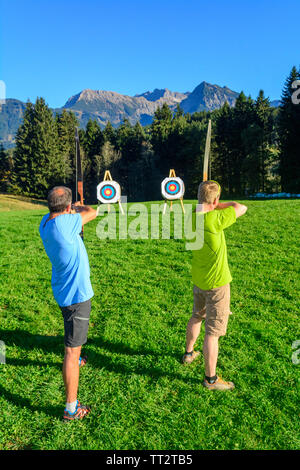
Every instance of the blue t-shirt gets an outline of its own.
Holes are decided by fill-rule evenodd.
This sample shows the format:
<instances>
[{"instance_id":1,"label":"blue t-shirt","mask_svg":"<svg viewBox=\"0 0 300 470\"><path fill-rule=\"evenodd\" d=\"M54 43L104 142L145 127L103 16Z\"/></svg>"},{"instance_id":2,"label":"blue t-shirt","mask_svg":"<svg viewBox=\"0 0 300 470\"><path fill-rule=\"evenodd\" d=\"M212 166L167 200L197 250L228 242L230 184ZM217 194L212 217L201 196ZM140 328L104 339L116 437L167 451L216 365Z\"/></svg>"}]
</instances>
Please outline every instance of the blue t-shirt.
<instances>
[{"instance_id":1,"label":"blue t-shirt","mask_svg":"<svg viewBox=\"0 0 300 470\"><path fill-rule=\"evenodd\" d=\"M55 299L60 307L68 306L89 300L94 294L90 280L90 271L88 258L85 246L80 236L82 225L82 219L80 214L63 214L47 221L49 214L46 214L43 218L40 224L39 231L46 252L52 264L52 278L51 283Z\"/></svg>"}]
</instances>

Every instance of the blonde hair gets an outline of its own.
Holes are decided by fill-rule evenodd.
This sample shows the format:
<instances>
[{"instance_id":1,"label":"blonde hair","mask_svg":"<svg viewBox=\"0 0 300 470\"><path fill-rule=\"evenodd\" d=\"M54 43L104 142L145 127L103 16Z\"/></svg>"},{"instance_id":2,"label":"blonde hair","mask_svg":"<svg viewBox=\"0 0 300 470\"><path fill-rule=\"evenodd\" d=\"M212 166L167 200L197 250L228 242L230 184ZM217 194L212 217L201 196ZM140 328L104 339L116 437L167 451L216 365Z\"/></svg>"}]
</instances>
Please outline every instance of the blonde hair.
<instances>
[{"instance_id":1,"label":"blonde hair","mask_svg":"<svg viewBox=\"0 0 300 470\"><path fill-rule=\"evenodd\" d=\"M210 180L209 181L205 181L200 184L198 188L198 203L203 203L212 204L218 196L220 196L221 189L220 185L216 181Z\"/></svg>"}]
</instances>

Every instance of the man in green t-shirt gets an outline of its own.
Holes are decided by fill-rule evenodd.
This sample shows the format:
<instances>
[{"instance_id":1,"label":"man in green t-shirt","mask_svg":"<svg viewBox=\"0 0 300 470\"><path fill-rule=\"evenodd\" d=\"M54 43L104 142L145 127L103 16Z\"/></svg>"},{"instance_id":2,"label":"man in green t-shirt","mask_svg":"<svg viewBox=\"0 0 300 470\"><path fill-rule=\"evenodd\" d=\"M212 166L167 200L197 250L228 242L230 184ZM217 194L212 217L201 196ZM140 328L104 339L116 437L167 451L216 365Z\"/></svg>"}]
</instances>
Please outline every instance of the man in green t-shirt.
<instances>
[{"instance_id":1,"label":"man in green t-shirt","mask_svg":"<svg viewBox=\"0 0 300 470\"><path fill-rule=\"evenodd\" d=\"M227 260L227 249L225 240L224 229L235 223L236 219L246 213L247 207L236 202L219 203L221 189L219 183L212 181L206 181L199 184L198 195L198 205L196 211L193 215L195 224L195 218L203 217L203 245L201 249L193 251L192 270L192 278L194 285L194 301L193 314L188 323L186 334L186 351L183 357L183 364L190 364L200 353L193 349L200 332L202 320L205 320L205 335L203 347L205 366L205 378L202 385L210 390L229 390L234 388L234 383L226 382L216 375L216 369L218 354L218 338L225 335L230 311L230 283L232 279Z\"/></svg>"}]
</instances>

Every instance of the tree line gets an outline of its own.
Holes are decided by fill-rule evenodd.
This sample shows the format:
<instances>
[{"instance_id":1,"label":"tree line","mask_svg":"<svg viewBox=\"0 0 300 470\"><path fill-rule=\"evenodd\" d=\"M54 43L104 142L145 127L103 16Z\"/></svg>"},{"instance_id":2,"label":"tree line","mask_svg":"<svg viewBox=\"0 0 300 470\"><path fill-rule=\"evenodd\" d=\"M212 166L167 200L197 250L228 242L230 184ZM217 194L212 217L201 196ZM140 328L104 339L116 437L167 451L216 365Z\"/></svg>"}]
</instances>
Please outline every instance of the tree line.
<instances>
[{"instance_id":1,"label":"tree line","mask_svg":"<svg viewBox=\"0 0 300 470\"><path fill-rule=\"evenodd\" d=\"M179 105L174 113L166 104L156 110L152 124L143 128L139 123L132 125L126 118L118 128L113 128L109 121L103 130L96 121L89 120L85 129L79 129L79 135L84 176L84 195L86 203L96 203L96 186L103 178L105 170L110 170L112 177L121 184L122 194L127 195L129 201L161 200L160 183L168 175L171 168L184 180L186 189L185 198L196 198L198 184L202 179L203 160L208 120L212 121L210 178L219 181L223 189L223 195L243 197L259 192L281 192L300 193L300 165L299 160L300 138L300 104L295 104L292 99L294 82L300 79L300 71L293 67L284 85L280 107L274 109L261 90L255 100L241 92L232 108L226 103L219 110L198 112L185 115ZM65 111L54 116L43 98L38 98L35 103L27 102L22 124L17 131L15 148L6 151L0 146L0 191L45 199L50 188L59 185L65 185L71 188L75 195L75 129L79 124L73 112Z\"/></svg>"}]
</instances>

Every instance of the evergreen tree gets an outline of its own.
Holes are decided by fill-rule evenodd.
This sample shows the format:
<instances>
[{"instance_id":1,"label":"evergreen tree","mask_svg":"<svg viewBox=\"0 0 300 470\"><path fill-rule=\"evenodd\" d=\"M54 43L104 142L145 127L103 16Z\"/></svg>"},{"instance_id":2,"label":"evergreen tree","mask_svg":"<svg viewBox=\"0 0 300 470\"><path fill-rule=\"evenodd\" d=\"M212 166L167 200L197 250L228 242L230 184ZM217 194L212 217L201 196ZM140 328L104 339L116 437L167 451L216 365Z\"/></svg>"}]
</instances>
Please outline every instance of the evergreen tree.
<instances>
[{"instance_id":1,"label":"evergreen tree","mask_svg":"<svg viewBox=\"0 0 300 470\"><path fill-rule=\"evenodd\" d=\"M247 137L251 134L253 138L255 118L256 119L254 103L250 96L248 99L242 91L236 101L234 108L229 108L229 104L225 104L218 114L216 121L216 137L217 151L216 166L218 170L220 182L227 193L239 195L244 194L247 189L248 183L247 173L246 169L249 158L249 152L253 149L248 147L252 140Z\"/></svg>"},{"instance_id":2,"label":"evergreen tree","mask_svg":"<svg viewBox=\"0 0 300 470\"><path fill-rule=\"evenodd\" d=\"M209 113L206 113L206 120L199 121L195 120L190 122L186 121L184 131L181 137L182 141L182 147L178 156L181 160L177 162L178 171L178 175L182 177L185 182L186 191L185 192L185 197L196 199L198 186L202 180L203 170L203 166L205 147L208 122Z\"/></svg>"},{"instance_id":3,"label":"evergreen tree","mask_svg":"<svg viewBox=\"0 0 300 470\"><path fill-rule=\"evenodd\" d=\"M233 190L231 154L232 145L231 141L232 139L231 132L233 117L233 110L226 101L222 108L217 111L216 115L215 124L213 127L215 135L216 149L216 157L214 167L214 179L218 180L222 187L223 193L232 194Z\"/></svg>"},{"instance_id":4,"label":"evergreen tree","mask_svg":"<svg viewBox=\"0 0 300 470\"><path fill-rule=\"evenodd\" d=\"M170 167L171 159L168 143L168 141L172 126L172 113L170 109L165 102L160 109L159 107L155 112L153 121L151 125L151 142L154 152L160 157L159 162L161 168L162 174L166 173Z\"/></svg>"},{"instance_id":5,"label":"evergreen tree","mask_svg":"<svg viewBox=\"0 0 300 470\"><path fill-rule=\"evenodd\" d=\"M272 151L272 136L274 124L272 112L270 105L270 100L264 96L263 90L260 91L255 103L256 120L259 127L259 132L257 150L259 172L260 188L265 193L268 175L268 170L274 158L274 154Z\"/></svg>"},{"instance_id":6,"label":"evergreen tree","mask_svg":"<svg viewBox=\"0 0 300 470\"><path fill-rule=\"evenodd\" d=\"M34 130L33 131L34 108L33 104L29 101L27 101L23 117L23 122L18 129L16 136L16 145L14 153L14 165L13 188L13 192L30 195L33 184L33 169L32 165L33 159L33 150L32 145Z\"/></svg>"},{"instance_id":7,"label":"evergreen tree","mask_svg":"<svg viewBox=\"0 0 300 470\"><path fill-rule=\"evenodd\" d=\"M105 128L103 132L104 139L105 141L109 141L112 145L115 145L116 143L116 134L115 130L110 122L111 121L108 121Z\"/></svg>"},{"instance_id":8,"label":"evergreen tree","mask_svg":"<svg viewBox=\"0 0 300 470\"><path fill-rule=\"evenodd\" d=\"M100 127L96 120L92 120L90 119L87 124L83 142L84 150L85 161L84 168L84 181L85 189L84 191L86 200L88 200L92 202L95 201L96 195L96 189L99 182L97 175L98 170L97 170L99 155L101 154L102 148L104 141L104 137Z\"/></svg>"},{"instance_id":9,"label":"evergreen tree","mask_svg":"<svg viewBox=\"0 0 300 470\"><path fill-rule=\"evenodd\" d=\"M14 181L16 186L24 195L45 198L51 186L63 183L64 167L64 163L60 156L58 142L58 136L57 127L51 111L43 98L38 98L34 106L29 102L26 108L23 122L18 131L16 139L16 147L14 156L15 168L15 176Z\"/></svg>"},{"instance_id":10,"label":"evergreen tree","mask_svg":"<svg viewBox=\"0 0 300 470\"><path fill-rule=\"evenodd\" d=\"M72 184L72 180L73 176L75 161L75 129L78 125L78 122L76 118L74 113L67 111L64 109L62 113L56 115L56 120L58 135L58 146L63 168L63 180L64 184Z\"/></svg>"},{"instance_id":11,"label":"evergreen tree","mask_svg":"<svg viewBox=\"0 0 300 470\"><path fill-rule=\"evenodd\" d=\"M89 119L86 127L85 136L84 147L86 155L91 158L95 155L99 155L101 151L102 146L104 142L104 138L100 127L96 120Z\"/></svg>"},{"instance_id":12,"label":"evergreen tree","mask_svg":"<svg viewBox=\"0 0 300 470\"><path fill-rule=\"evenodd\" d=\"M255 101L241 93L232 109L226 102L222 108L211 112L203 111L192 114L184 114L179 104L174 114L166 103L156 110L152 124L144 128L138 122L133 126L126 118L116 130L109 121L102 132L98 122L89 120L85 129L79 129L79 136L84 175L84 186L85 202L96 202L96 187L103 177L105 170L110 170L114 179L121 183L122 191L131 200L156 199L160 197L160 183L168 174L170 168L175 168L177 175L183 178L186 188L186 196L194 198L202 178L203 162L208 120L212 119L211 164L212 170L211 177L221 182L223 194L238 195L271 190L277 187L276 165L278 165L278 142L279 136L281 157L280 171L284 189L293 192L299 182L299 166L297 152L299 145L299 112L300 106L293 105L291 95L295 90L291 88L293 81L299 78L299 73L294 68L284 89L280 111L270 107L270 103L261 90ZM27 103L23 122L17 133L14 155L15 165L13 173L14 190L30 196L45 197L50 187L57 184L66 184L75 189L75 128L78 124L74 114L65 110L55 118L41 97L35 104ZM0 182L8 163L3 156L8 154L0 148Z\"/></svg>"},{"instance_id":13,"label":"evergreen tree","mask_svg":"<svg viewBox=\"0 0 300 470\"><path fill-rule=\"evenodd\" d=\"M280 170L282 188L284 192L300 193L300 161L299 157L300 141L300 104L293 103L292 98L292 94L296 91L292 86L293 82L300 79L300 71L296 71L296 67L293 67L285 83L282 94L278 123L280 144Z\"/></svg>"},{"instance_id":14,"label":"evergreen tree","mask_svg":"<svg viewBox=\"0 0 300 470\"><path fill-rule=\"evenodd\" d=\"M116 131L116 144L115 146L116 150L120 152L121 158L115 167L123 189L130 200L136 200L140 191L141 180L140 167L140 163L143 143L146 138L145 132L140 124L136 122L135 126L131 126L130 122L125 118L120 127Z\"/></svg>"},{"instance_id":15,"label":"evergreen tree","mask_svg":"<svg viewBox=\"0 0 300 470\"><path fill-rule=\"evenodd\" d=\"M2 144L0 144L0 191L4 192L8 192L10 188L13 165L12 152L13 151L9 150L5 151L5 150Z\"/></svg>"}]
</instances>

